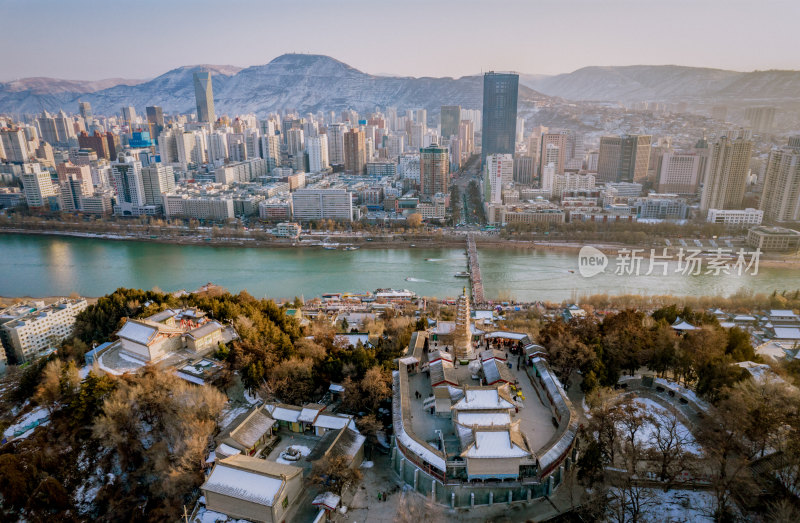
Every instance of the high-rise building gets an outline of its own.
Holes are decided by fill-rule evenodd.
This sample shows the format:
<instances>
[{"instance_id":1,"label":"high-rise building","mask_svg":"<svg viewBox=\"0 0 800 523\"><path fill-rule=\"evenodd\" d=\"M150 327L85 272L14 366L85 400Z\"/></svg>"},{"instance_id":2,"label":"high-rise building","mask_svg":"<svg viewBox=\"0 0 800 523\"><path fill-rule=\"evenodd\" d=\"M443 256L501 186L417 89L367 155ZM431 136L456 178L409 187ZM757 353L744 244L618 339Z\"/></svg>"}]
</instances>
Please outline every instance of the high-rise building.
<instances>
[{"instance_id":1,"label":"high-rise building","mask_svg":"<svg viewBox=\"0 0 800 523\"><path fill-rule=\"evenodd\" d=\"M74 165L70 163L59 163L56 167L59 183L61 208L66 211L77 211L82 210L82 198L92 195L94 191L92 183L91 169L89 165Z\"/></svg>"},{"instance_id":2,"label":"high-rise building","mask_svg":"<svg viewBox=\"0 0 800 523\"><path fill-rule=\"evenodd\" d=\"M280 149L281 141L279 136L273 133L262 136L261 141L262 157L267 161L267 168L269 172L281 165L281 158Z\"/></svg>"},{"instance_id":3,"label":"high-rise building","mask_svg":"<svg viewBox=\"0 0 800 523\"><path fill-rule=\"evenodd\" d=\"M706 211L710 209L738 209L742 206L753 146L753 141L739 139L731 140L726 137L722 137L711 147L709 164L702 193L701 210Z\"/></svg>"},{"instance_id":4,"label":"high-rise building","mask_svg":"<svg viewBox=\"0 0 800 523\"><path fill-rule=\"evenodd\" d=\"M195 72L193 77L194 83L197 112L197 118L199 122L208 122L212 123L216 121L214 106L213 95L212 77L210 72Z\"/></svg>"},{"instance_id":5,"label":"high-rise building","mask_svg":"<svg viewBox=\"0 0 800 523\"><path fill-rule=\"evenodd\" d=\"M406 133L395 133L385 137L385 147L387 150L387 157L392 160L394 160L404 153Z\"/></svg>"},{"instance_id":6,"label":"high-rise building","mask_svg":"<svg viewBox=\"0 0 800 523\"><path fill-rule=\"evenodd\" d=\"M85 149L93 149L99 158L111 159L107 136L96 131L94 131L90 136L86 131L82 131L78 137L79 147Z\"/></svg>"},{"instance_id":7,"label":"high-rise building","mask_svg":"<svg viewBox=\"0 0 800 523\"><path fill-rule=\"evenodd\" d=\"M362 130L354 128L344 134L344 159L345 171L352 174L363 174L365 169L366 161L366 153L365 134Z\"/></svg>"},{"instance_id":8,"label":"high-rise building","mask_svg":"<svg viewBox=\"0 0 800 523\"><path fill-rule=\"evenodd\" d=\"M535 170L534 159L531 155L518 154L514 156L513 173L513 181L518 184L526 185L530 185L533 183Z\"/></svg>"},{"instance_id":9,"label":"high-rise building","mask_svg":"<svg viewBox=\"0 0 800 523\"><path fill-rule=\"evenodd\" d=\"M425 129L423 124L419 123L412 123L409 125L410 147L415 150L424 146L423 142L425 133Z\"/></svg>"},{"instance_id":10,"label":"high-rise building","mask_svg":"<svg viewBox=\"0 0 800 523\"><path fill-rule=\"evenodd\" d=\"M61 138L56 127L55 118L46 111L43 111L41 115L37 118L37 122L42 139L52 145L57 145L61 143Z\"/></svg>"},{"instance_id":11,"label":"high-rise building","mask_svg":"<svg viewBox=\"0 0 800 523\"><path fill-rule=\"evenodd\" d=\"M513 180L514 165L513 156L509 154L493 154L486 157L486 181L488 182L486 188L488 202L498 204L502 203L502 188Z\"/></svg>"},{"instance_id":12,"label":"high-rise building","mask_svg":"<svg viewBox=\"0 0 800 523\"><path fill-rule=\"evenodd\" d=\"M222 164L228 157L228 150L227 133L216 131L209 134L207 138L208 151L207 151L209 162L215 164ZM162 162L168 162L162 156Z\"/></svg>"},{"instance_id":13,"label":"high-rise building","mask_svg":"<svg viewBox=\"0 0 800 523\"><path fill-rule=\"evenodd\" d=\"M441 106L440 123L440 130L442 138L450 140L451 136L458 136L461 119L461 107L456 105L456 106Z\"/></svg>"},{"instance_id":14,"label":"high-rise building","mask_svg":"<svg viewBox=\"0 0 800 523\"><path fill-rule=\"evenodd\" d=\"M112 169L113 183L116 194L117 205L116 207L118 214L140 214L138 209L146 205L146 201L143 181L142 176L142 166L140 161L136 160L132 157L121 157L111 164Z\"/></svg>"},{"instance_id":15,"label":"high-rise building","mask_svg":"<svg viewBox=\"0 0 800 523\"><path fill-rule=\"evenodd\" d=\"M23 190L27 203L30 208L44 208L49 206L48 198L58 196L57 188L53 185L50 173L46 170L42 170L39 164L23 164L23 171L20 176L23 184Z\"/></svg>"},{"instance_id":16,"label":"high-rise building","mask_svg":"<svg viewBox=\"0 0 800 523\"><path fill-rule=\"evenodd\" d=\"M624 135L622 136L601 137L598 162L597 179L601 182L639 182L647 178L650 153L651 135Z\"/></svg>"},{"instance_id":17,"label":"high-rise building","mask_svg":"<svg viewBox=\"0 0 800 523\"><path fill-rule=\"evenodd\" d=\"M539 152L539 172L541 173L544 167L552 163L554 166L556 174L563 174L567 159L568 143L568 134L559 132L548 132L541 135L541 146Z\"/></svg>"},{"instance_id":18,"label":"high-rise building","mask_svg":"<svg viewBox=\"0 0 800 523\"><path fill-rule=\"evenodd\" d=\"M772 149L766 166L763 191L759 208L764 211L765 219L769 221L800 221L800 151L794 148Z\"/></svg>"},{"instance_id":19,"label":"high-rise building","mask_svg":"<svg viewBox=\"0 0 800 523\"><path fill-rule=\"evenodd\" d=\"M154 163L141 169L142 186L144 193L145 204L160 206L163 202L163 194L172 194L175 190L175 180L172 166L166 166L161 163Z\"/></svg>"},{"instance_id":20,"label":"high-rise building","mask_svg":"<svg viewBox=\"0 0 800 523\"><path fill-rule=\"evenodd\" d=\"M116 159L118 152L122 151L121 143L118 135L115 134L108 130L105 135L109 153L109 159Z\"/></svg>"},{"instance_id":21,"label":"high-rise building","mask_svg":"<svg viewBox=\"0 0 800 523\"><path fill-rule=\"evenodd\" d=\"M347 126L343 123L331 123L327 129L328 143L329 161L331 165L344 165L345 161L344 144L344 136L347 132Z\"/></svg>"},{"instance_id":22,"label":"high-rise building","mask_svg":"<svg viewBox=\"0 0 800 523\"><path fill-rule=\"evenodd\" d=\"M427 109L414 109L414 121L422 125L423 127L423 134L427 128Z\"/></svg>"},{"instance_id":23,"label":"high-rise building","mask_svg":"<svg viewBox=\"0 0 800 523\"><path fill-rule=\"evenodd\" d=\"M286 142L288 154L293 157L297 157L298 155L302 155L305 149L305 140L304 131L299 128L292 128L287 130Z\"/></svg>"},{"instance_id":24,"label":"high-rise building","mask_svg":"<svg viewBox=\"0 0 800 523\"><path fill-rule=\"evenodd\" d=\"M163 110L161 106L146 106L146 113L147 119L149 123L155 126L159 126L163 127L165 123L164 120Z\"/></svg>"},{"instance_id":25,"label":"high-rise building","mask_svg":"<svg viewBox=\"0 0 800 523\"><path fill-rule=\"evenodd\" d=\"M135 123L136 119L136 114L134 106L123 106L121 110L122 117L123 121L127 124L129 128Z\"/></svg>"},{"instance_id":26,"label":"high-rise building","mask_svg":"<svg viewBox=\"0 0 800 523\"><path fill-rule=\"evenodd\" d=\"M28 147L25 132L20 128L6 128L0 130L0 156L5 157L6 161L10 163L25 163L29 161Z\"/></svg>"},{"instance_id":27,"label":"high-rise building","mask_svg":"<svg viewBox=\"0 0 800 523\"><path fill-rule=\"evenodd\" d=\"M446 147L441 147L437 144L433 144L429 147L420 149L420 194L427 196L432 196L438 193L446 193L448 190L449 176L449 152Z\"/></svg>"},{"instance_id":28,"label":"high-rise building","mask_svg":"<svg viewBox=\"0 0 800 523\"><path fill-rule=\"evenodd\" d=\"M327 219L342 221L353 221L352 193L344 189L300 189L292 193L292 214L294 219L298 221L307 221Z\"/></svg>"},{"instance_id":29,"label":"high-rise building","mask_svg":"<svg viewBox=\"0 0 800 523\"><path fill-rule=\"evenodd\" d=\"M514 154L517 118L517 103L519 78L518 74L489 72L484 75L482 119L482 161L485 162L487 156L493 154Z\"/></svg>"},{"instance_id":30,"label":"high-rise building","mask_svg":"<svg viewBox=\"0 0 800 523\"><path fill-rule=\"evenodd\" d=\"M63 144L69 144L70 140L76 137L76 134L73 119L62 110L61 109L54 119L60 141Z\"/></svg>"},{"instance_id":31,"label":"high-rise building","mask_svg":"<svg viewBox=\"0 0 800 523\"><path fill-rule=\"evenodd\" d=\"M306 144L308 155L309 167L309 171L313 173L323 171L329 168L328 149L328 139L327 135L323 134L322 135L311 137L307 139Z\"/></svg>"},{"instance_id":32,"label":"high-rise building","mask_svg":"<svg viewBox=\"0 0 800 523\"><path fill-rule=\"evenodd\" d=\"M745 110L745 119L749 122L749 126L758 132L767 132L773 130L776 111L775 107L764 106L766 107L750 107Z\"/></svg>"},{"instance_id":33,"label":"high-rise building","mask_svg":"<svg viewBox=\"0 0 800 523\"><path fill-rule=\"evenodd\" d=\"M79 101L78 106L80 116L83 118L85 123L87 127L91 125L93 121L93 115L91 105L89 102L85 102Z\"/></svg>"},{"instance_id":34,"label":"high-rise building","mask_svg":"<svg viewBox=\"0 0 800 523\"><path fill-rule=\"evenodd\" d=\"M459 139L461 143L461 151L465 158L475 153L474 124L472 120L461 120L459 127Z\"/></svg>"},{"instance_id":35,"label":"high-rise building","mask_svg":"<svg viewBox=\"0 0 800 523\"><path fill-rule=\"evenodd\" d=\"M146 115L152 137L157 140L164 127L164 121L163 110L161 106L146 106Z\"/></svg>"},{"instance_id":36,"label":"high-rise building","mask_svg":"<svg viewBox=\"0 0 800 523\"><path fill-rule=\"evenodd\" d=\"M662 157L659 170L658 181L658 193L671 193L683 195L695 195L698 189L702 172L700 168L704 166L703 158L701 155L693 153L665 152Z\"/></svg>"}]
</instances>

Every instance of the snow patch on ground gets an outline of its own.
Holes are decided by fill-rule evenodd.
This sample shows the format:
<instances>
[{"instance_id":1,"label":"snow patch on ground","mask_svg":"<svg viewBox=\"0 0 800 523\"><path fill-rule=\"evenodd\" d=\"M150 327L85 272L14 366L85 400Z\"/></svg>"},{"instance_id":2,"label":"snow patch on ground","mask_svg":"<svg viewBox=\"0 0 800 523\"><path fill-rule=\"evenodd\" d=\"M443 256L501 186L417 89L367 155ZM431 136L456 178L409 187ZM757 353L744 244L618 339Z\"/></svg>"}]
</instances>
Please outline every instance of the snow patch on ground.
<instances>
[{"instance_id":1,"label":"snow patch on ground","mask_svg":"<svg viewBox=\"0 0 800 523\"><path fill-rule=\"evenodd\" d=\"M198 521L201 523L215 523L219 522L234 523L251 523L247 520L241 519L233 519L226 515L221 513L209 510L205 506L201 506L196 514L194 521Z\"/></svg>"},{"instance_id":2,"label":"snow patch on ground","mask_svg":"<svg viewBox=\"0 0 800 523\"><path fill-rule=\"evenodd\" d=\"M304 457L310 454L311 449L305 446L301 445L290 445L286 450L292 448L299 451L300 455ZM276 462L281 464L292 465L296 464L296 461L292 461L284 459L280 456L276 460Z\"/></svg>"},{"instance_id":3,"label":"snow patch on ground","mask_svg":"<svg viewBox=\"0 0 800 523\"><path fill-rule=\"evenodd\" d=\"M709 522L714 520L708 514L712 514L715 501L713 493L704 491L674 490L665 493L660 489L653 489L652 494L657 499L654 505L647 510L651 520L661 523L682 523Z\"/></svg>"},{"instance_id":4,"label":"snow patch on ground","mask_svg":"<svg viewBox=\"0 0 800 523\"><path fill-rule=\"evenodd\" d=\"M259 403L260 403L260 399L256 396L254 395L250 395L246 389L243 393L245 399L249 404L253 405Z\"/></svg>"},{"instance_id":5,"label":"snow patch on ground","mask_svg":"<svg viewBox=\"0 0 800 523\"><path fill-rule=\"evenodd\" d=\"M655 438L658 433L658 429L655 424L647 422L643 425L636 435L636 442L644 446L652 446ZM684 450L695 455L702 455L702 450L689 430L684 424L680 423L677 429L681 439L687 442L684 446ZM644 412L655 415L658 414L668 414L670 411L652 399L638 397L634 401L642 407Z\"/></svg>"},{"instance_id":6,"label":"snow patch on ground","mask_svg":"<svg viewBox=\"0 0 800 523\"><path fill-rule=\"evenodd\" d=\"M17 422L6 429L3 434L4 439L23 439L29 436L38 426L45 425L49 422L49 412L43 407L37 407L28 413L22 416Z\"/></svg>"},{"instance_id":7,"label":"snow patch on ground","mask_svg":"<svg viewBox=\"0 0 800 523\"><path fill-rule=\"evenodd\" d=\"M372 468L374 465L375 464L371 461L365 461L361 463L361 468L366 468L364 469Z\"/></svg>"}]
</instances>

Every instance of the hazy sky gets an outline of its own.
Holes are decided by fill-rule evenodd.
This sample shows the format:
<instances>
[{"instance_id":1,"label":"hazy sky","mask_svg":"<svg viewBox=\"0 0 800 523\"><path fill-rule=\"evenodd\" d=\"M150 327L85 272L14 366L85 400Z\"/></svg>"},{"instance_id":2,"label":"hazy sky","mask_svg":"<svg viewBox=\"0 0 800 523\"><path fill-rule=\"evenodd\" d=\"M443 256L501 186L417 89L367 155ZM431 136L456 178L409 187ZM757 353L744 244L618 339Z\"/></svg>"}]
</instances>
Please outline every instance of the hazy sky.
<instances>
[{"instance_id":1,"label":"hazy sky","mask_svg":"<svg viewBox=\"0 0 800 523\"><path fill-rule=\"evenodd\" d=\"M368 73L389 73L418 76L460 76L490 69L549 74L568 72L587 65L674 64L744 70L779 68L800 69L799 34L800 0L483 0L284 0L0 0L0 44L4 50L0 64L0 81L36 75L72 79L96 79L112 77L151 78L179 66L205 63L244 66L263 64L286 51L328 54Z\"/></svg>"}]
</instances>

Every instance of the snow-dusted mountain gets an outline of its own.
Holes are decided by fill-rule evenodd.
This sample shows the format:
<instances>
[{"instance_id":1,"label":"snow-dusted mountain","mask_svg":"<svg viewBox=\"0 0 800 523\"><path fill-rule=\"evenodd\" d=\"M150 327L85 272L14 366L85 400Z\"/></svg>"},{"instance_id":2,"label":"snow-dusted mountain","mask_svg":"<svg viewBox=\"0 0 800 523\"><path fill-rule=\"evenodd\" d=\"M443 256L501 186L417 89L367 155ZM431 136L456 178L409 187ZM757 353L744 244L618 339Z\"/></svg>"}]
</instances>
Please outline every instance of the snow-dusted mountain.
<instances>
[{"instance_id":1,"label":"snow-dusted mountain","mask_svg":"<svg viewBox=\"0 0 800 523\"><path fill-rule=\"evenodd\" d=\"M33 113L46 109L52 111L62 108L69 112L76 112L78 99L90 102L95 114L116 114L122 106L132 105L139 111L150 105L161 105L165 111L193 112L195 106L193 72L206 69L212 72L216 114L254 113L261 115L279 109L289 108L304 112L323 110L342 110L350 108L362 111L390 105L400 108L423 107L436 113L441 105L459 104L466 108L480 108L482 103L482 80L479 75L459 78L393 77L370 75L332 58L320 55L288 54L275 58L269 64L240 69L229 66L189 66L175 69L151 80L134 85L119 85L91 92L66 91L57 93L38 93L31 90L15 90L8 84L0 84L0 112ZM520 102L524 104L548 98L526 87L520 86Z\"/></svg>"},{"instance_id":2,"label":"snow-dusted mountain","mask_svg":"<svg viewBox=\"0 0 800 523\"><path fill-rule=\"evenodd\" d=\"M659 66L634 66L604 67L586 67L571 73L545 77L522 76L521 81L526 85L545 94L575 100L630 101L650 100L665 101L674 100L739 101L797 101L800 97L800 71L778 70L743 72L669 65Z\"/></svg>"}]
</instances>

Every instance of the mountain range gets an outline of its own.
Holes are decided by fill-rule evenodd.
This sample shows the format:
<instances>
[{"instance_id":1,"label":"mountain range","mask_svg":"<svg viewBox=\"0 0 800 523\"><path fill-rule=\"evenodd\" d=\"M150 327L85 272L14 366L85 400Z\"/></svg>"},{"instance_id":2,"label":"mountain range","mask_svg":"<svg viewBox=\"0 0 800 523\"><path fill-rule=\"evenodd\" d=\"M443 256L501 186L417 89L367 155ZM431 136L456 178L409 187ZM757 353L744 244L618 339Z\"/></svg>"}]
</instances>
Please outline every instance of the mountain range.
<instances>
[{"instance_id":1,"label":"mountain range","mask_svg":"<svg viewBox=\"0 0 800 523\"><path fill-rule=\"evenodd\" d=\"M657 66L647 65L602 67L585 67L570 73L552 76L532 75L521 75L520 82L544 94L576 101L675 101L764 102L800 101L800 71L788 70L773 70L746 72L668 65Z\"/></svg>"},{"instance_id":2,"label":"mountain range","mask_svg":"<svg viewBox=\"0 0 800 523\"><path fill-rule=\"evenodd\" d=\"M89 101L95 114L118 114L122 106L133 105L139 112L149 105L161 105L166 112L193 112L195 108L193 72L210 70L212 77L216 114L254 113L261 116L275 110L291 108L303 112L354 109L360 111L371 111L377 106L395 106L399 108L424 108L437 113L441 105L459 104L466 108L480 108L482 104L482 78L478 75L458 78L406 77L370 75L332 58L320 55L286 54L276 58L267 64L243 69L231 66L204 65L180 67L148 81L138 83L128 82L98 90L80 89L80 82L73 82L75 89L68 87L47 91L27 80L0 84L0 113L37 113L43 110L54 111L63 108L69 112L77 111L77 101ZM520 86L519 100L523 106L550 99L525 86Z\"/></svg>"},{"instance_id":3,"label":"mountain range","mask_svg":"<svg viewBox=\"0 0 800 523\"><path fill-rule=\"evenodd\" d=\"M150 80L111 79L95 81L79 81L44 78L28 78L0 84L0 113L37 113L43 110L76 112L78 101L89 101L96 114L118 114L122 106L132 105L141 113L148 105L161 105L166 112L194 112L193 72L209 70L212 74L216 110L218 114L254 113L260 116L281 109L294 109L301 112L353 109L360 111L373 110L376 106L419 107L428 109L431 114L437 114L441 105L459 104L465 108L480 108L482 103L482 81L479 74L460 78L408 77L367 74L337 60L323 55L284 54L266 64L244 68L227 65L201 65L180 67ZM768 102L797 102L800 97L800 71L763 71L745 72L676 66L585 67L571 73L552 76L522 74L519 99L522 113L536 102L554 102L556 97L576 101L641 101Z\"/></svg>"}]
</instances>

